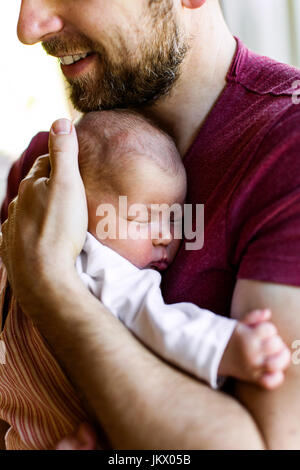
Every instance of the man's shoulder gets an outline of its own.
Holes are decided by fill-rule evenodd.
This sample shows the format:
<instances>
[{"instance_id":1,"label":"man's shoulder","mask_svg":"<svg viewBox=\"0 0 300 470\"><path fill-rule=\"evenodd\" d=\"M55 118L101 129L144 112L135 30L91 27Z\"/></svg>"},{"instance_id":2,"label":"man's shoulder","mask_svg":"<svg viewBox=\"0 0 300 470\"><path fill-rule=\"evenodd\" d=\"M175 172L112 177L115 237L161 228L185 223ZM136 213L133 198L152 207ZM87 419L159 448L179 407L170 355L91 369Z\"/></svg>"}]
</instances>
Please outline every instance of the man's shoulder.
<instances>
[{"instance_id":1,"label":"man's shoulder","mask_svg":"<svg viewBox=\"0 0 300 470\"><path fill-rule=\"evenodd\" d=\"M253 146L249 145L249 162L256 164L261 168L264 164L267 169L276 166L286 173L290 167L295 168L294 178L298 180L300 172L294 165L298 164L296 157L299 151L300 139L300 69L288 65L255 53L247 48L239 39L236 55L228 75L228 81L234 82L237 86L233 95L235 99L233 100L235 108L234 119L236 119L238 109L239 124L235 142L238 148L238 141L243 144L249 144L249 135Z\"/></svg>"},{"instance_id":2,"label":"man's shoulder","mask_svg":"<svg viewBox=\"0 0 300 470\"><path fill-rule=\"evenodd\" d=\"M237 38L237 52L227 77L227 81L233 81L240 84L248 90L260 95L287 96L297 95L297 90L300 91L300 69L258 54L249 49Z\"/></svg>"},{"instance_id":3,"label":"man's shoulder","mask_svg":"<svg viewBox=\"0 0 300 470\"><path fill-rule=\"evenodd\" d=\"M290 105L278 112L274 112L274 116L270 116L270 125L262 130L254 152L250 156L247 167L237 186L238 187L243 186L248 199L254 200L257 208L267 199L272 198L279 199L294 192L298 193L297 199L299 202L300 178L299 153L300 145L300 106Z\"/></svg>"}]
</instances>

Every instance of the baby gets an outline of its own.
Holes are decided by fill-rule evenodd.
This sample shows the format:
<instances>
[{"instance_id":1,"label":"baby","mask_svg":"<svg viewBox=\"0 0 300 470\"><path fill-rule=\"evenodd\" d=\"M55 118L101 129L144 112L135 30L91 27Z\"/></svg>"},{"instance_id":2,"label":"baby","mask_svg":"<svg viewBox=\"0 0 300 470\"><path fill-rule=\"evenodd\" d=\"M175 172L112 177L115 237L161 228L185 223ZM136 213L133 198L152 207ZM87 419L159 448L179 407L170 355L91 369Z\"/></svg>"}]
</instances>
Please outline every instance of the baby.
<instances>
[{"instance_id":1,"label":"baby","mask_svg":"<svg viewBox=\"0 0 300 470\"><path fill-rule=\"evenodd\" d=\"M180 207L184 204L186 193L186 176L180 156L171 138L151 123L133 112L119 110L87 114L77 125L80 169L86 190L89 218L89 226L85 245L76 262L77 273L93 294L142 341L163 358L208 383L215 388L228 376L255 383L270 390L281 384L290 359L289 351L269 321L271 313L265 309L251 312L240 322L220 316L187 302L168 305L164 303L160 289L161 276L159 271L167 268L176 255L181 241L174 236L177 225L181 223L181 214L176 214L170 225L168 208L175 203ZM0 364L0 419L11 425L5 437L6 449L51 449L66 436L83 429L81 424L90 420L81 401L40 334L31 321L20 309L8 286L6 271L0 261L0 322L3 326L0 339L5 346L5 362ZM156 207L152 204L165 204L161 219ZM127 197L127 207L120 205L119 196ZM142 204L132 211L131 204Z\"/></svg>"},{"instance_id":2,"label":"baby","mask_svg":"<svg viewBox=\"0 0 300 470\"><path fill-rule=\"evenodd\" d=\"M77 262L78 273L92 293L142 341L162 357L199 378L206 381L214 388L227 376L256 383L268 389L276 388L284 379L283 371L288 365L290 356L287 348L277 333L274 325L268 321L272 313L266 310L258 310L250 313L240 322L213 314L190 303L167 305L163 301L160 289L161 276L156 270L164 270L173 260L182 240L174 238L175 229L181 222L181 211L177 212L171 222L169 208L175 204L181 208L185 201L187 185L185 170L180 156L172 139L151 123L134 112L120 110L87 114L77 125L80 151L79 162L87 196L89 220L89 232L83 252ZM120 196L127 196L127 206L120 210ZM159 203L164 209L159 218Z\"/></svg>"}]
</instances>

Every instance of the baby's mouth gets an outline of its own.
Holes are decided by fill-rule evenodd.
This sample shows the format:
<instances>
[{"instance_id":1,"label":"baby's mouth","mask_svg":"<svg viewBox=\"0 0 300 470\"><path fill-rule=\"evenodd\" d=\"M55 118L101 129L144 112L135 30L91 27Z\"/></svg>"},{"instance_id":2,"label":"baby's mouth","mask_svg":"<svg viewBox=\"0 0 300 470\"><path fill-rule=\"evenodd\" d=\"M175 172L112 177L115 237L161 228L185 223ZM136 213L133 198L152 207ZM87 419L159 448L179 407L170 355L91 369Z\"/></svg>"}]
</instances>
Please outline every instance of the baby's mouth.
<instances>
[{"instance_id":1,"label":"baby's mouth","mask_svg":"<svg viewBox=\"0 0 300 470\"><path fill-rule=\"evenodd\" d=\"M166 258L164 258L162 259L151 263L150 268L159 271L163 271L167 269L169 264Z\"/></svg>"}]
</instances>

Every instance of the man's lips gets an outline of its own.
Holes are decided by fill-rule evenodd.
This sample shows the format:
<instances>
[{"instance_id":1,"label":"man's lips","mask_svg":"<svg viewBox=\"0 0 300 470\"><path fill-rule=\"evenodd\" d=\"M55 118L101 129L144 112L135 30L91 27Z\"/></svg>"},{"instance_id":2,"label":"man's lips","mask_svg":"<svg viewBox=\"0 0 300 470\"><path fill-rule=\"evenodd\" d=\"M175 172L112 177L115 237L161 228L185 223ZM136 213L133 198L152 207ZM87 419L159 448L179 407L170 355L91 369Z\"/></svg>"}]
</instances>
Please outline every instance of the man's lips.
<instances>
[{"instance_id":1,"label":"man's lips","mask_svg":"<svg viewBox=\"0 0 300 470\"><path fill-rule=\"evenodd\" d=\"M74 57L75 59L81 54L76 54L73 56L61 56L61 69L65 76L70 79L75 78L79 75L83 73L94 61L96 59L97 55L96 53L89 53L87 56L78 60L73 63L67 64L71 61L70 57Z\"/></svg>"}]
</instances>

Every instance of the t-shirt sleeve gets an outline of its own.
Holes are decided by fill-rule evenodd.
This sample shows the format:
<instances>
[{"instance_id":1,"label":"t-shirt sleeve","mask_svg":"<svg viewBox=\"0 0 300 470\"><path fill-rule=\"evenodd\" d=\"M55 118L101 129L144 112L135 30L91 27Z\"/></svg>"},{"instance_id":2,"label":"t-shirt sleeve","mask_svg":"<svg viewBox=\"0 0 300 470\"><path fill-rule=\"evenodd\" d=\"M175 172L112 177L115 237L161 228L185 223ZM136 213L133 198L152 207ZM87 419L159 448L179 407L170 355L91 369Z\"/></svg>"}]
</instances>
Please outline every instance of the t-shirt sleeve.
<instances>
[{"instance_id":1,"label":"t-shirt sleeve","mask_svg":"<svg viewBox=\"0 0 300 470\"><path fill-rule=\"evenodd\" d=\"M28 147L21 156L12 166L8 176L7 187L7 192L1 208L1 216L0 220L2 224L6 220L7 216L8 206L11 201L17 196L18 192L19 185L22 180L27 174L31 168L34 162L38 157L48 153L48 132L41 132L34 137L31 141Z\"/></svg>"},{"instance_id":2,"label":"t-shirt sleeve","mask_svg":"<svg viewBox=\"0 0 300 470\"><path fill-rule=\"evenodd\" d=\"M274 126L262 142L248 171L233 199L230 215L231 220L237 219L238 223L232 223L231 229L234 233L233 262L236 268L238 279L250 279L296 286L300 286L300 110L289 113ZM230 243L230 230L227 237Z\"/></svg>"}]
</instances>

